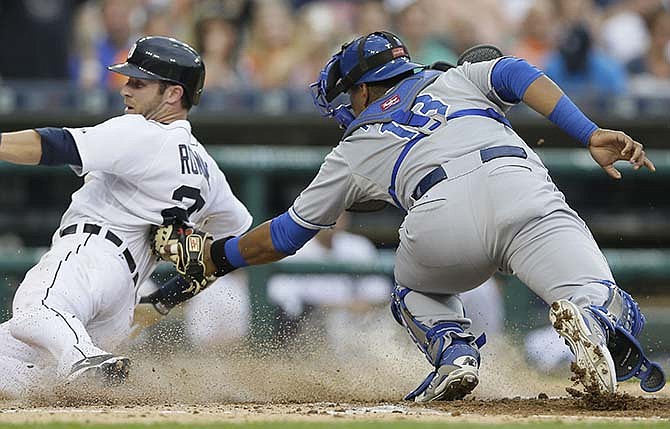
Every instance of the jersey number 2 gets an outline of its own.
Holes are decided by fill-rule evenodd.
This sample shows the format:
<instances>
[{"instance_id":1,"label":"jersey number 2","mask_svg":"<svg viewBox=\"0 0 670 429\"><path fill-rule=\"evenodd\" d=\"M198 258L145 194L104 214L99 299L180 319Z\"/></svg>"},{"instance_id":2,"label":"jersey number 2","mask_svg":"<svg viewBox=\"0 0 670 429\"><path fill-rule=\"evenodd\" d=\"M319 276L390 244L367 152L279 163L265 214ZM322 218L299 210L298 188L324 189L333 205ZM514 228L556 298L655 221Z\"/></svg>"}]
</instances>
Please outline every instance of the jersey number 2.
<instances>
[{"instance_id":1,"label":"jersey number 2","mask_svg":"<svg viewBox=\"0 0 670 429\"><path fill-rule=\"evenodd\" d=\"M183 222L187 222L191 214L201 209L206 204L200 193L200 189L184 185L178 188L173 192L172 199L176 201L183 202L185 198L195 201L192 205L186 209L183 209L179 207L173 207L165 209L161 212L163 219L163 225L167 225L172 224L178 221Z\"/></svg>"}]
</instances>

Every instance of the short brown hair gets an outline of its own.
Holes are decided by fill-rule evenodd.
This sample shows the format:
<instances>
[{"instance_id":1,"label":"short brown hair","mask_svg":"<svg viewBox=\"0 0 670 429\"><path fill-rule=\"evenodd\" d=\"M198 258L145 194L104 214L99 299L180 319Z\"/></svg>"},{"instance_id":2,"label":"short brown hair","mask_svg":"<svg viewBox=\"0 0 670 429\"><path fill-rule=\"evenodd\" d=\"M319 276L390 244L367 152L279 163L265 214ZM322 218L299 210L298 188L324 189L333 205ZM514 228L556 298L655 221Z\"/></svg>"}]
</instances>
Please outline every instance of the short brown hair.
<instances>
[{"instance_id":1,"label":"short brown hair","mask_svg":"<svg viewBox=\"0 0 670 429\"><path fill-rule=\"evenodd\" d=\"M187 110L191 110L192 104L189 100L185 89L182 85L183 93L181 99L181 106ZM177 85L181 86L179 84L164 80L159 80L159 93L162 94L164 93L168 86Z\"/></svg>"}]
</instances>

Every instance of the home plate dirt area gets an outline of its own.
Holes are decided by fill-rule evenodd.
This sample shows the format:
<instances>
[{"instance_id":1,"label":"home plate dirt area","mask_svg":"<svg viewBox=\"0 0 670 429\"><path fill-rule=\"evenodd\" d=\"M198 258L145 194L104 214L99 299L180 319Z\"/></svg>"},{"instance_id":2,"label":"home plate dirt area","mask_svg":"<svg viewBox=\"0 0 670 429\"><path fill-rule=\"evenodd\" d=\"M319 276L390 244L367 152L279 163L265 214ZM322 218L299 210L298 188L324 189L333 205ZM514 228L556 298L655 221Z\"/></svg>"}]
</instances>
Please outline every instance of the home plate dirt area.
<instances>
[{"instance_id":1,"label":"home plate dirt area","mask_svg":"<svg viewBox=\"0 0 670 429\"><path fill-rule=\"evenodd\" d=\"M512 345L501 343L488 345L483 357L480 385L465 400L417 404L401 400L430 370L428 363L412 347L399 347L381 352L377 349L345 355L325 350L316 344L312 349L302 346L299 351L288 348L280 352L268 349L267 353L251 351L245 346L225 350L187 353L171 350L161 357L155 350L133 357L132 377L126 384L112 388L100 388L96 386L60 388L35 393L29 399L0 401L0 423L44 422L121 423L174 422L178 423L245 422L277 420L302 421L347 420L406 420L499 423L531 422L537 420L586 421L632 420L641 421L662 421L670 419L670 395L667 388L653 395L643 393L635 381L622 383L619 395L607 397L580 396L571 388L569 362L560 374L542 374L528 366Z\"/></svg>"}]
</instances>

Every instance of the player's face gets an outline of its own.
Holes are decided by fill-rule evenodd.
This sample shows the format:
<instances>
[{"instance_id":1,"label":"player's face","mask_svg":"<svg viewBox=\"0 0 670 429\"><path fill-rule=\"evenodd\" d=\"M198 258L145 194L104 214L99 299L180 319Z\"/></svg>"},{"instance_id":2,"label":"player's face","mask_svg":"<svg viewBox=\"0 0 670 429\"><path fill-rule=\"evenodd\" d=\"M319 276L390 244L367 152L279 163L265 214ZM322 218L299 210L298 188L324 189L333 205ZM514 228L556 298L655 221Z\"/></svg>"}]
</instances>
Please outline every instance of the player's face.
<instances>
[{"instance_id":1,"label":"player's face","mask_svg":"<svg viewBox=\"0 0 670 429\"><path fill-rule=\"evenodd\" d=\"M156 111L162 102L163 95L160 91L160 86L158 80L147 80L130 77L124 86L121 88L120 93L123 97L125 106L125 113L140 114L146 116Z\"/></svg>"}]
</instances>

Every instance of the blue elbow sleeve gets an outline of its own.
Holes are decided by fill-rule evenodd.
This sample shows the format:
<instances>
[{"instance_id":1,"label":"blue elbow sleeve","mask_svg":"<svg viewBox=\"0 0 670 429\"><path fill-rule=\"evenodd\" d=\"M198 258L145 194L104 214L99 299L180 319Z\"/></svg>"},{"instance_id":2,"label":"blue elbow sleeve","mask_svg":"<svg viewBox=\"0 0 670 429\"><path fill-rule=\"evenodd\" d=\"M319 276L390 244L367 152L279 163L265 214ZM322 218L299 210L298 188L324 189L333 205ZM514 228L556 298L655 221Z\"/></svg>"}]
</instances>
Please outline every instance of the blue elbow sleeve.
<instances>
[{"instance_id":1,"label":"blue elbow sleeve","mask_svg":"<svg viewBox=\"0 0 670 429\"><path fill-rule=\"evenodd\" d=\"M495 64L491 73L491 83L498 96L504 101L510 103L517 103L521 101L527 89L535 80L543 75L543 72L523 59L511 57L504 57Z\"/></svg>"},{"instance_id":2,"label":"blue elbow sleeve","mask_svg":"<svg viewBox=\"0 0 670 429\"><path fill-rule=\"evenodd\" d=\"M286 212L271 221L270 228L272 243L276 250L285 254L292 255L319 232L319 231L306 228L296 223L290 216L288 212Z\"/></svg>"},{"instance_id":3,"label":"blue elbow sleeve","mask_svg":"<svg viewBox=\"0 0 670 429\"><path fill-rule=\"evenodd\" d=\"M35 130L41 136L41 145L42 153L39 164L48 166L69 165L73 165L81 167L82 163L80 155L73 137L66 129L49 127L47 128L39 128Z\"/></svg>"}]
</instances>

